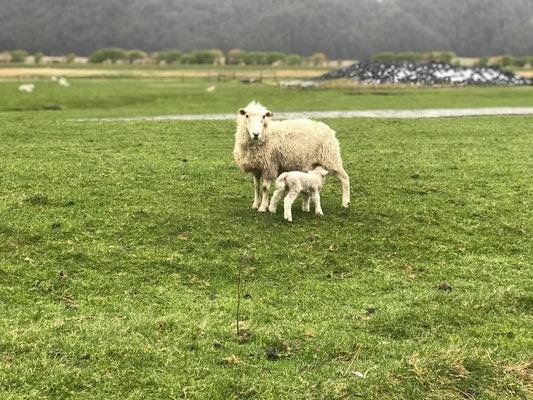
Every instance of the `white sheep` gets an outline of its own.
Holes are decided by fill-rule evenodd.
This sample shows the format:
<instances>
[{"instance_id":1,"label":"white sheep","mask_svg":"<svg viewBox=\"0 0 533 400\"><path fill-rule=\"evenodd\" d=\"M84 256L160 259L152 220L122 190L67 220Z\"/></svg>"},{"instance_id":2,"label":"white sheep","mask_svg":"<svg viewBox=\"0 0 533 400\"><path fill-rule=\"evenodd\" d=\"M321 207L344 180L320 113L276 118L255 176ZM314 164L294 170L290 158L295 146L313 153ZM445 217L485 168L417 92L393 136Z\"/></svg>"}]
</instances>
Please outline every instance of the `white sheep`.
<instances>
[{"instance_id":1,"label":"white sheep","mask_svg":"<svg viewBox=\"0 0 533 400\"><path fill-rule=\"evenodd\" d=\"M322 166L318 166L306 173L299 171L294 171L282 173L275 181L276 189L272 197L269 207L270 213L276 213L277 205L280 199L283 195L287 194L284 200L284 218L291 223L292 220L292 204L300 193L302 193L302 209L305 213L310 211L310 200L315 204L315 215L324 216L321 208L319 192L324 184L325 176L328 172Z\"/></svg>"},{"instance_id":2,"label":"white sheep","mask_svg":"<svg viewBox=\"0 0 533 400\"><path fill-rule=\"evenodd\" d=\"M347 208L350 202L349 183L349 178L342 166L339 143L335 137L335 132L323 123L304 119L296 119L280 121L270 121L273 114L260 104L252 101L247 107L238 111L236 138L234 153L235 160L244 173L249 173L253 174L255 193L253 207L264 213L268 207L270 186L280 173L290 171L308 171L317 165L323 166L332 175L339 180L342 186L342 206ZM261 194L261 178L262 180L262 197Z\"/></svg>"},{"instance_id":3,"label":"white sheep","mask_svg":"<svg viewBox=\"0 0 533 400\"><path fill-rule=\"evenodd\" d=\"M33 85L35 84L24 84L19 86L19 91L22 91L30 93L33 92L35 86Z\"/></svg>"},{"instance_id":4,"label":"white sheep","mask_svg":"<svg viewBox=\"0 0 533 400\"><path fill-rule=\"evenodd\" d=\"M59 85L65 87L69 87L70 85L66 78L62 77L60 77L58 83L59 81Z\"/></svg>"}]
</instances>

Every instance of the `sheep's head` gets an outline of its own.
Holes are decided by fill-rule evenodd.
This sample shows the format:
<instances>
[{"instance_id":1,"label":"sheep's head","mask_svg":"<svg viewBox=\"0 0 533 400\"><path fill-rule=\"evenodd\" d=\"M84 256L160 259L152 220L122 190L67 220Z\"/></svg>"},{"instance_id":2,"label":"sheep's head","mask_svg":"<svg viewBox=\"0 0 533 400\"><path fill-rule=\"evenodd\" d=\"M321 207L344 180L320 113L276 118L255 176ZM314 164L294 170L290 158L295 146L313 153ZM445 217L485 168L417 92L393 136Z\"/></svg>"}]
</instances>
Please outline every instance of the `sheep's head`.
<instances>
[{"instance_id":1,"label":"sheep's head","mask_svg":"<svg viewBox=\"0 0 533 400\"><path fill-rule=\"evenodd\" d=\"M268 126L270 119L274 114L258 103L252 102L245 108L239 110L239 123L244 125L251 139L256 141L261 139L264 128Z\"/></svg>"}]
</instances>

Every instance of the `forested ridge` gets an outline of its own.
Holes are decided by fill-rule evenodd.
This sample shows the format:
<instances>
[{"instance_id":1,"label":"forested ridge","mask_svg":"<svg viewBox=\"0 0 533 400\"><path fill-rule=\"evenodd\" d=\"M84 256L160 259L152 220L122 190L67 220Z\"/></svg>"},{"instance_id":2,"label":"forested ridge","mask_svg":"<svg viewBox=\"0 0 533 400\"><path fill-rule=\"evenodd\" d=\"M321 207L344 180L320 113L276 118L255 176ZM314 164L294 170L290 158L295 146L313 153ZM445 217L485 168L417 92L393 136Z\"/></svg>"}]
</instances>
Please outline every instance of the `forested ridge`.
<instances>
[{"instance_id":1,"label":"forested ridge","mask_svg":"<svg viewBox=\"0 0 533 400\"><path fill-rule=\"evenodd\" d=\"M461 56L482 56L504 54L520 56L533 54L533 0L270 0L48 0L44 1L24 0L0 0L0 50L24 49L31 53L40 52L50 55L63 55L69 53L86 56L98 49L113 46L150 52L178 49L187 52L195 50L216 48L225 51L236 48L248 51L276 51L306 55L322 52L332 59L367 59L376 53L385 51L402 52L426 52L438 50L450 50Z\"/></svg>"}]
</instances>

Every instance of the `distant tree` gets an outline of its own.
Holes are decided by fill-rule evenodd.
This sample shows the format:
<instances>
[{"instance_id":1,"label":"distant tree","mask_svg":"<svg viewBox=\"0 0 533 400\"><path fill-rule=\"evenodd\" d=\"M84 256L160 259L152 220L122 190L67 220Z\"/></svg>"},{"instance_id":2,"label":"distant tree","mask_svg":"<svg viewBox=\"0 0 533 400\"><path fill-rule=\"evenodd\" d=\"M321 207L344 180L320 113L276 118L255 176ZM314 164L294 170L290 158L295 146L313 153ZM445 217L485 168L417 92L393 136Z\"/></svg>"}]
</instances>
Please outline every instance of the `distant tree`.
<instances>
[{"instance_id":1,"label":"distant tree","mask_svg":"<svg viewBox=\"0 0 533 400\"><path fill-rule=\"evenodd\" d=\"M195 64L196 62L195 56L191 54L193 53L186 53L188 54L183 54L180 60L181 64Z\"/></svg>"},{"instance_id":2,"label":"distant tree","mask_svg":"<svg viewBox=\"0 0 533 400\"><path fill-rule=\"evenodd\" d=\"M13 50L15 51L11 51L11 62L18 63L24 62L28 56L28 52L24 50Z\"/></svg>"},{"instance_id":3,"label":"distant tree","mask_svg":"<svg viewBox=\"0 0 533 400\"><path fill-rule=\"evenodd\" d=\"M36 52L34 55L34 59L36 64L39 64L43 57L43 53L41 52Z\"/></svg>"},{"instance_id":4,"label":"distant tree","mask_svg":"<svg viewBox=\"0 0 533 400\"><path fill-rule=\"evenodd\" d=\"M444 52L439 52L438 59L438 61L441 61L450 64L455 57L456 59L456 55L454 52L448 51L442 51Z\"/></svg>"},{"instance_id":5,"label":"distant tree","mask_svg":"<svg viewBox=\"0 0 533 400\"><path fill-rule=\"evenodd\" d=\"M198 50L190 53L189 52L190 61L192 62L188 62L186 63L197 64L213 64L215 60L215 54L210 50ZM185 57L186 56L182 56L182 64L183 62L183 57Z\"/></svg>"},{"instance_id":6,"label":"distant tree","mask_svg":"<svg viewBox=\"0 0 533 400\"><path fill-rule=\"evenodd\" d=\"M224 54L221 50L217 49L210 49L212 50L208 50L212 53L213 58L213 62L211 63L219 65L223 64L224 60Z\"/></svg>"},{"instance_id":7,"label":"distant tree","mask_svg":"<svg viewBox=\"0 0 533 400\"><path fill-rule=\"evenodd\" d=\"M316 66L320 66L324 65L327 61L327 59L324 53L314 53L310 58L312 65Z\"/></svg>"},{"instance_id":8,"label":"distant tree","mask_svg":"<svg viewBox=\"0 0 533 400\"><path fill-rule=\"evenodd\" d=\"M395 56L393 52L381 52L383 53L374 54L376 55L372 56L371 61L376 62L376 61L387 62L391 62L395 60Z\"/></svg>"},{"instance_id":9,"label":"distant tree","mask_svg":"<svg viewBox=\"0 0 533 400\"><path fill-rule=\"evenodd\" d=\"M491 57L489 60L489 65L494 66L499 66L501 67L503 65L502 56L497 56L495 57Z\"/></svg>"},{"instance_id":10,"label":"distant tree","mask_svg":"<svg viewBox=\"0 0 533 400\"><path fill-rule=\"evenodd\" d=\"M4 52L0 52L0 62L9 62L11 59L11 54L7 51L2 51Z\"/></svg>"},{"instance_id":11,"label":"distant tree","mask_svg":"<svg viewBox=\"0 0 533 400\"><path fill-rule=\"evenodd\" d=\"M73 53L70 53L66 55L66 60L67 64L72 64L74 61L76 57L77 56Z\"/></svg>"},{"instance_id":12,"label":"distant tree","mask_svg":"<svg viewBox=\"0 0 533 400\"><path fill-rule=\"evenodd\" d=\"M489 57L484 56L486 57L481 57L478 59L476 64L480 66L487 66L489 62Z\"/></svg>"},{"instance_id":13,"label":"distant tree","mask_svg":"<svg viewBox=\"0 0 533 400\"><path fill-rule=\"evenodd\" d=\"M426 53L422 54L422 58L421 59L422 61L431 62L437 61L437 52L428 52L430 53Z\"/></svg>"},{"instance_id":14,"label":"distant tree","mask_svg":"<svg viewBox=\"0 0 533 400\"><path fill-rule=\"evenodd\" d=\"M237 49L231 49L226 55L226 64L231 65L238 65L244 63L244 57L245 53L243 50Z\"/></svg>"},{"instance_id":15,"label":"distant tree","mask_svg":"<svg viewBox=\"0 0 533 400\"><path fill-rule=\"evenodd\" d=\"M213 64L214 62L214 54L209 50L199 50L197 51L192 52L193 56L196 64Z\"/></svg>"},{"instance_id":16,"label":"distant tree","mask_svg":"<svg viewBox=\"0 0 533 400\"><path fill-rule=\"evenodd\" d=\"M403 52L396 54L395 59L395 60L399 61L403 61L414 62L412 63L418 62L422 59L422 55L418 53L408 52Z\"/></svg>"},{"instance_id":17,"label":"distant tree","mask_svg":"<svg viewBox=\"0 0 533 400\"><path fill-rule=\"evenodd\" d=\"M296 54L291 54L288 58L288 64L292 66L296 66L301 65L302 61L302 57L300 55Z\"/></svg>"},{"instance_id":18,"label":"distant tree","mask_svg":"<svg viewBox=\"0 0 533 400\"><path fill-rule=\"evenodd\" d=\"M155 61L155 63L159 64L166 63L167 52L155 52L151 55L151 59Z\"/></svg>"},{"instance_id":19,"label":"distant tree","mask_svg":"<svg viewBox=\"0 0 533 400\"><path fill-rule=\"evenodd\" d=\"M267 65L268 63L266 53L262 52L246 52L244 56L244 61L246 65Z\"/></svg>"},{"instance_id":20,"label":"distant tree","mask_svg":"<svg viewBox=\"0 0 533 400\"><path fill-rule=\"evenodd\" d=\"M514 64L515 59L516 58L511 55L502 55L501 58L501 65L505 67L506 66L510 66Z\"/></svg>"},{"instance_id":21,"label":"distant tree","mask_svg":"<svg viewBox=\"0 0 533 400\"><path fill-rule=\"evenodd\" d=\"M89 63L102 63L109 60L113 63L126 57L126 53L123 49L119 48L103 48L105 49L98 50L92 53L89 58Z\"/></svg>"},{"instance_id":22,"label":"distant tree","mask_svg":"<svg viewBox=\"0 0 533 400\"><path fill-rule=\"evenodd\" d=\"M131 63L135 62L137 60L143 59L147 58L147 54L143 51L139 50L131 50L127 52L126 51L126 56L127 60Z\"/></svg>"},{"instance_id":23,"label":"distant tree","mask_svg":"<svg viewBox=\"0 0 533 400\"><path fill-rule=\"evenodd\" d=\"M528 65L528 57L515 57L513 63L511 64L517 67L524 67L527 63Z\"/></svg>"},{"instance_id":24,"label":"distant tree","mask_svg":"<svg viewBox=\"0 0 533 400\"><path fill-rule=\"evenodd\" d=\"M284 53L278 52L271 52L266 54L267 64L271 65L275 63L276 62L280 61L283 63L285 63L287 59L287 57Z\"/></svg>"},{"instance_id":25,"label":"distant tree","mask_svg":"<svg viewBox=\"0 0 533 400\"><path fill-rule=\"evenodd\" d=\"M179 50L171 50L166 53L162 53L165 54L164 62L165 60L167 64L173 64L179 62L182 56L182 52Z\"/></svg>"}]
</instances>

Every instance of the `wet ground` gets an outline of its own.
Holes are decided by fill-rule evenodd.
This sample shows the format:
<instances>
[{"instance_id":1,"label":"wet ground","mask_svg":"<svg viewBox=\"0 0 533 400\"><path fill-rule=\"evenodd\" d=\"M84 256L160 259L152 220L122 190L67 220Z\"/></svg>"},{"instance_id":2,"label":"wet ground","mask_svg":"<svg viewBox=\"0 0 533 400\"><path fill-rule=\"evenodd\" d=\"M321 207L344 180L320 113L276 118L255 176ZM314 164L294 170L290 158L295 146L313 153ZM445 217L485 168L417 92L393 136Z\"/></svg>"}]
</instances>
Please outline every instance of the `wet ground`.
<instances>
[{"instance_id":1,"label":"wet ground","mask_svg":"<svg viewBox=\"0 0 533 400\"><path fill-rule=\"evenodd\" d=\"M296 112L278 112L275 116L276 119L308 118L417 118L443 118L504 115L533 115L533 107L493 107L489 108L469 108L447 109L423 109L401 110L358 110L336 111L318 111ZM145 117L109 118L76 119L72 121L124 121L147 120L219 120L236 119L237 115L233 114L192 114L172 115Z\"/></svg>"}]
</instances>

